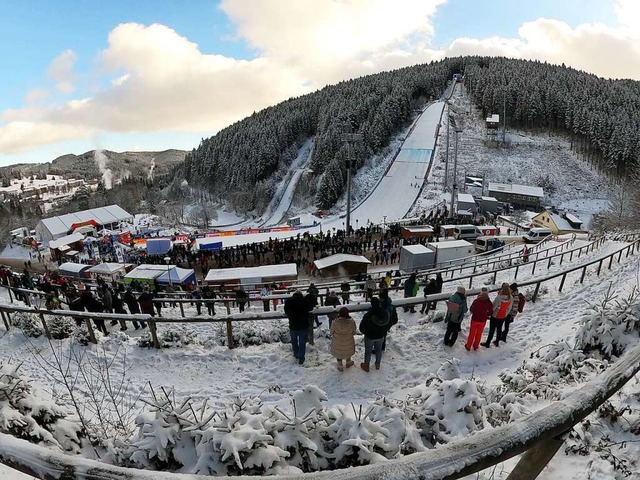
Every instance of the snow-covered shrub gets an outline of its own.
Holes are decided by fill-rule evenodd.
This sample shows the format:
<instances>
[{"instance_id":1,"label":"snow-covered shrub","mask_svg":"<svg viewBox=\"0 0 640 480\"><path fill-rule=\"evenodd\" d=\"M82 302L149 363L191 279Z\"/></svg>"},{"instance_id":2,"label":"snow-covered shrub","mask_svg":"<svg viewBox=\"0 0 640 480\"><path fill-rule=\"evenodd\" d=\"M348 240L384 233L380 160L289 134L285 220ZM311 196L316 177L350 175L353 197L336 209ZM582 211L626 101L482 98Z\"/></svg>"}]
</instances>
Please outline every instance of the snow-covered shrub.
<instances>
[{"instance_id":1,"label":"snow-covered shrub","mask_svg":"<svg viewBox=\"0 0 640 480\"><path fill-rule=\"evenodd\" d=\"M58 447L64 450L79 453L80 441L83 432L81 424L78 419L72 416L66 408L55 403L48 394L34 388L27 379L18 374L18 367L7 364L0 364L0 431L34 443L41 443Z\"/></svg>"},{"instance_id":2,"label":"snow-covered shrub","mask_svg":"<svg viewBox=\"0 0 640 480\"><path fill-rule=\"evenodd\" d=\"M576 335L576 348L588 351L597 351L606 359L619 356L630 342L636 342L637 338L632 340L628 334L637 330L639 325L638 318L638 299L640 291L635 288L626 296L618 300L617 294L608 291L601 303L590 305L589 312L581 318Z\"/></svg>"},{"instance_id":3,"label":"snow-covered shrub","mask_svg":"<svg viewBox=\"0 0 640 480\"><path fill-rule=\"evenodd\" d=\"M424 385L413 388L410 392L407 401L407 410L410 419L415 422L428 444L447 443L453 439L463 437L486 426L482 408L485 404L485 396L482 391L482 387L474 381L462 379L458 370L459 360L454 358L444 363L436 373L426 381Z\"/></svg>"},{"instance_id":4,"label":"snow-covered shrub","mask_svg":"<svg viewBox=\"0 0 640 480\"><path fill-rule=\"evenodd\" d=\"M535 291L535 286L534 288L526 289L524 293L523 294L527 302L531 302L533 299L533 295ZM548 287L544 285L540 285L540 287L538 291L537 298L539 298L549 293Z\"/></svg>"},{"instance_id":5,"label":"snow-covered shrub","mask_svg":"<svg viewBox=\"0 0 640 480\"><path fill-rule=\"evenodd\" d=\"M197 333L185 327L171 326L158 332L158 340L162 348L168 348L181 347L193 344L199 344ZM148 348L153 348L154 344L150 332L144 332L139 338L137 343L139 347Z\"/></svg>"},{"instance_id":6,"label":"snow-covered shrub","mask_svg":"<svg viewBox=\"0 0 640 480\"><path fill-rule=\"evenodd\" d=\"M83 325L75 330L72 337L74 342L84 346L88 346L91 340L87 329L85 325Z\"/></svg>"},{"instance_id":7,"label":"snow-covered shrub","mask_svg":"<svg viewBox=\"0 0 640 480\"><path fill-rule=\"evenodd\" d=\"M247 322L239 322L233 325L233 337L235 346L241 346L258 345L266 343L274 343L279 342L286 343L290 341L288 326L285 322L277 321L268 322L260 321L249 321ZM227 343L226 326L221 323L218 333L218 340L221 345L225 346Z\"/></svg>"},{"instance_id":8,"label":"snow-covered shrub","mask_svg":"<svg viewBox=\"0 0 640 480\"><path fill-rule=\"evenodd\" d=\"M69 338L72 334L76 326L75 322L72 318L68 317L56 316L52 316L47 319L47 324L50 334L53 339L62 339Z\"/></svg>"},{"instance_id":9,"label":"snow-covered shrub","mask_svg":"<svg viewBox=\"0 0 640 480\"><path fill-rule=\"evenodd\" d=\"M38 316L34 314L25 312L16 312L12 318L12 324L21 330L25 336L36 338L44 334L44 330Z\"/></svg>"}]
</instances>

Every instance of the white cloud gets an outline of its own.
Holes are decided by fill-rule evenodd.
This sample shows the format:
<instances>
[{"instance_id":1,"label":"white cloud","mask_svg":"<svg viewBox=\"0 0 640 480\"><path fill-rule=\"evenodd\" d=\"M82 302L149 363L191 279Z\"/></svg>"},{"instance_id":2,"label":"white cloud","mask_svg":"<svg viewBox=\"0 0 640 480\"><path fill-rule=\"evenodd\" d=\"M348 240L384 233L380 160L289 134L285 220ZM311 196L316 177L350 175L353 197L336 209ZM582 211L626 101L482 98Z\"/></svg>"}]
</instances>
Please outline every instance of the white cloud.
<instances>
[{"instance_id":1,"label":"white cloud","mask_svg":"<svg viewBox=\"0 0 640 480\"><path fill-rule=\"evenodd\" d=\"M50 64L46 72L47 76L54 81L58 90L63 93L72 93L74 90L74 81L75 77L74 70L74 66L77 58L77 54L71 50L66 50L53 60Z\"/></svg>"},{"instance_id":2,"label":"white cloud","mask_svg":"<svg viewBox=\"0 0 640 480\"><path fill-rule=\"evenodd\" d=\"M101 88L63 103L45 103L46 91L37 89L26 95L24 108L0 111L0 153L25 150L39 145L106 132L128 132L195 131L212 133L262 108L345 79L451 56L471 54L498 55L562 63L607 77L628 77L640 79L640 3L635 0L612 0L620 25L615 28L596 23L573 27L557 20L541 18L522 24L515 38L458 38L445 48L435 50L431 45L433 34L433 16L444 0L311 0L300 1L261 0L259 9L252 0L222 0L220 7L235 24L237 35L257 51L255 59L243 60L202 52L198 45L164 25L120 24L110 32L106 48L99 54L97 71L83 78L100 79ZM46 73L60 92L70 93L78 77L74 72L76 54L69 49L53 59Z\"/></svg>"}]
</instances>

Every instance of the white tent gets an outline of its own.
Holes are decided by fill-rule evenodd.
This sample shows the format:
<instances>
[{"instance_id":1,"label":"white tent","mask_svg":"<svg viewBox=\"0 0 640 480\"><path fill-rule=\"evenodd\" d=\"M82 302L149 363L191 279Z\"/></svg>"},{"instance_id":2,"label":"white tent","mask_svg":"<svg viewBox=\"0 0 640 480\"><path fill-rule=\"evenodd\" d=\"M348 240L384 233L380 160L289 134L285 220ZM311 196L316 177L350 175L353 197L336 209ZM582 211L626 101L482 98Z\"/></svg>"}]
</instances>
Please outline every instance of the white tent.
<instances>
[{"instance_id":1,"label":"white tent","mask_svg":"<svg viewBox=\"0 0 640 480\"><path fill-rule=\"evenodd\" d=\"M204 282L216 284L224 283L252 285L297 279L297 267L295 263L275 265L270 265L255 267L245 267L235 268L213 269L209 270Z\"/></svg>"},{"instance_id":2,"label":"white tent","mask_svg":"<svg viewBox=\"0 0 640 480\"><path fill-rule=\"evenodd\" d=\"M106 263L101 263L90 268L88 272L92 274L105 276L109 276L113 278L122 275L126 275L126 268L128 264L114 263L108 263L104 262Z\"/></svg>"},{"instance_id":3,"label":"white tent","mask_svg":"<svg viewBox=\"0 0 640 480\"><path fill-rule=\"evenodd\" d=\"M158 284L183 284L185 285L191 283L196 284L196 280L195 271L192 269L185 269L177 267L172 266L170 270L163 273L157 278Z\"/></svg>"},{"instance_id":4,"label":"white tent","mask_svg":"<svg viewBox=\"0 0 640 480\"><path fill-rule=\"evenodd\" d=\"M61 264L58 268L59 274L63 276L80 277L87 278L88 276L85 272L92 266L90 265L70 262L66 262Z\"/></svg>"},{"instance_id":5,"label":"white tent","mask_svg":"<svg viewBox=\"0 0 640 480\"><path fill-rule=\"evenodd\" d=\"M55 240L52 240L49 244L49 249L56 249L62 246L69 245L74 243L79 242L84 240L84 236L80 233L73 233L73 234L61 237Z\"/></svg>"},{"instance_id":6,"label":"white tent","mask_svg":"<svg viewBox=\"0 0 640 480\"><path fill-rule=\"evenodd\" d=\"M167 272L171 268L175 268L175 267L163 265L158 265L142 264L131 271L124 276L124 282L129 283L135 280L146 283L151 283L162 274Z\"/></svg>"}]
</instances>

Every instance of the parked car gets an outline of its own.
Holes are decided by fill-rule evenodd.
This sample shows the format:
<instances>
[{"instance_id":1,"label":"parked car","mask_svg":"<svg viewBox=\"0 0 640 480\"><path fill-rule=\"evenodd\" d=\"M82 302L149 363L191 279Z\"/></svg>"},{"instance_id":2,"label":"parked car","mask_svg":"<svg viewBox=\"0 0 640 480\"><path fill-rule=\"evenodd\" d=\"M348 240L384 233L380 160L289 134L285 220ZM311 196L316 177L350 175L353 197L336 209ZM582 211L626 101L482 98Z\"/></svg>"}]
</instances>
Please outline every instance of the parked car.
<instances>
[{"instance_id":1,"label":"parked car","mask_svg":"<svg viewBox=\"0 0 640 480\"><path fill-rule=\"evenodd\" d=\"M538 243L548 236L552 235L552 231L548 228L544 227L536 227L530 229L522 238L525 243Z\"/></svg>"}]
</instances>

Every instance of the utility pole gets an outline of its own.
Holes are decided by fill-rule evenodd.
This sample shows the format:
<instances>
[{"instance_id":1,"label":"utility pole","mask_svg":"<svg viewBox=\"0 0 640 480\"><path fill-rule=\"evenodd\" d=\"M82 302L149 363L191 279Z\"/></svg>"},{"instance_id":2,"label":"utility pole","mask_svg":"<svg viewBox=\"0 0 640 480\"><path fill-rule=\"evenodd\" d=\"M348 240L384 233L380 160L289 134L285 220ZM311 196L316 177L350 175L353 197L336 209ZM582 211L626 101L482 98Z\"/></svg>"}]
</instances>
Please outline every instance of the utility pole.
<instances>
[{"instance_id":1,"label":"utility pole","mask_svg":"<svg viewBox=\"0 0 640 480\"><path fill-rule=\"evenodd\" d=\"M351 216L351 169L354 165L353 156L353 143L362 141L364 137L360 134L342 134L342 141L347 143L348 151L348 157L346 161L347 173L347 198L345 226L345 233L347 237L349 237Z\"/></svg>"},{"instance_id":2,"label":"utility pole","mask_svg":"<svg viewBox=\"0 0 640 480\"><path fill-rule=\"evenodd\" d=\"M506 139L506 85L505 88L503 95L503 144L505 143Z\"/></svg>"},{"instance_id":3,"label":"utility pole","mask_svg":"<svg viewBox=\"0 0 640 480\"><path fill-rule=\"evenodd\" d=\"M448 171L449 149L449 132L450 118L449 103L447 100L446 104L447 108L447 117L448 115L446 134L446 140L445 161L445 165L444 186L444 190L445 192L447 187L448 181Z\"/></svg>"},{"instance_id":4,"label":"utility pole","mask_svg":"<svg viewBox=\"0 0 640 480\"><path fill-rule=\"evenodd\" d=\"M454 153L454 160L453 179L451 197L451 212L452 218L454 215L454 202L455 194L457 187L457 167L458 145L459 135L462 131L461 127L457 126L454 121L455 136Z\"/></svg>"}]
</instances>

